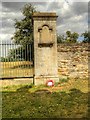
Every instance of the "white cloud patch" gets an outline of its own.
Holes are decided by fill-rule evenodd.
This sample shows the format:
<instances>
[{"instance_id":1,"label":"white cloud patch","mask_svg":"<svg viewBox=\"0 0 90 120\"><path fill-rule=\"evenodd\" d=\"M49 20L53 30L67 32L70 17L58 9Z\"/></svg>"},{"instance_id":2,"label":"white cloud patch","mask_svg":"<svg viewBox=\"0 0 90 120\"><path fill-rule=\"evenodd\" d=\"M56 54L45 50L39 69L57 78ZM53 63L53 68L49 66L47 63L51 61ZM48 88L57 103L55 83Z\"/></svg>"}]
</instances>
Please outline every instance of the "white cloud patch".
<instances>
[{"instance_id":1,"label":"white cloud patch","mask_svg":"<svg viewBox=\"0 0 90 120\"><path fill-rule=\"evenodd\" d=\"M32 1L32 5L36 7L36 10L43 12L56 12L58 16L57 23L57 30L58 34L63 34L68 30L72 30L70 31L81 33L88 29L88 3L86 2L72 2L75 0L62 0L62 2L58 2L58 0L55 2L56 1L44 2L39 2L33 3ZM21 8L26 4L24 0L24 4L23 2L3 2L2 7L2 13L0 10L0 17L2 14L2 29L1 27L2 32L0 39L5 40L10 40L10 38L13 34L15 30L14 27L14 25L15 21L13 20L17 19L19 20L23 18L23 16L21 12ZM1 10L1 6L0 8ZM0 22L1 24L1 20Z\"/></svg>"},{"instance_id":2,"label":"white cloud patch","mask_svg":"<svg viewBox=\"0 0 90 120\"><path fill-rule=\"evenodd\" d=\"M0 43L11 43L11 40L12 34L2 34L4 33L0 34Z\"/></svg>"},{"instance_id":3,"label":"white cloud patch","mask_svg":"<svg viewBox=\"0 0 90 120\"><path fill-rule=\"evenodd\" d=\"M2 19L8 19L8 18L12 20L17 19L21 19L23 16L21 12L20 11L18 12L11 12L5 13L7 12L2 12Z\"/></svg>"}]
</instances>

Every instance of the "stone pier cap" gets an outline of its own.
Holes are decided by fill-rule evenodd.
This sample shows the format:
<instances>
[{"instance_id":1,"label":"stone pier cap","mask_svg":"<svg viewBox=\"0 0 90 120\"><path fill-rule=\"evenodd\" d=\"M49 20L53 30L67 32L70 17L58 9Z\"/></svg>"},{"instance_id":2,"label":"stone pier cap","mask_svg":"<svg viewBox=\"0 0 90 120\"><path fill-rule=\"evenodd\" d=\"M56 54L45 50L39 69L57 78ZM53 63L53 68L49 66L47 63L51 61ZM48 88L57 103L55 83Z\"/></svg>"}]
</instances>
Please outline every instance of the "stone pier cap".
<instances>
[{"instance_id":1,"label":"stone pier cap","mask_svg":"<svg viewBox=\"0 0 90 120\"><path fill-rule=\"evenodd\" d=\"M33 18L35 18L40 17L38 18L43 17L48 17L52 18L50 17L57 18L58 17L55 12L34 12L33 14Z\"/></svg>"}]
</instances>

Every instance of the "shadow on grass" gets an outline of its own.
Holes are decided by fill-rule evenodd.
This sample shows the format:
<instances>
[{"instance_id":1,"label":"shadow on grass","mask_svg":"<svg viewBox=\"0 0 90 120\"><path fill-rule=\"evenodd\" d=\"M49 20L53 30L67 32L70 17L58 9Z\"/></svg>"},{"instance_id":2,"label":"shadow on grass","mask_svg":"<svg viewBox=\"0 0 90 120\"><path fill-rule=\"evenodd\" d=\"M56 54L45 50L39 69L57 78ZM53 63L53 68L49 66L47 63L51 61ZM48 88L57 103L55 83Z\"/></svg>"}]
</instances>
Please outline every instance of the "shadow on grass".
<instances>
[{"instance_id":1,"label":"shadow on grass","mask_svg":"<svg viewBox=\"0 0 90 120\"><path fill-rule=\"evenodd\" d=\"M33 84L29 85L26 85L22 87L17 89L17 92L29 92L27 91L31 88L33 88Z\"/></svg>"},{"instance_id":2,"label":"shadow on grass","mask_svg":"<svg viewBox=\"0 0 90 120\"><path fill-rule=\"evenodd\" d=\"M28 85L26 85L21 87L17 89L17 92L29 92L29 89L32 88L34 89L35 86L32 84ZM66 94L73 94L73 93L77 95L78 94L85 94L83 92L78 89L74 88L73 88L69 90L69 93L64 92L66 91L62 91L59 93ZM48 93L52 93L50 91L44 88L43 90L43 87L37 87L36 90L35 89L33 93L38 93L36 94L41 93L45 93L43 92ZM58 91L54 92L54 93L58 93L56 92Z\"/></svg>"},{"instance_id":3,"label":"shadow on grass","mask_svg":"<svg viewBox=\"0 0 90 120\"><path fill-rule=\"evenodd\" d=\"M17 88L17 92L28 92L31 93L29 92L30 88L33 88L34 89L34 85L32 83L31 85L27 85L22 87L18 89ZM38 94L46 94L44 93L50 94L51 92L49 90L40 88L40 90L37 86L36 90L34 90L35 91L31 94L35 94L33 93Z\"/></svg>"},{"instance_id":4,"label":"shadow on grass","mask_svg":"<svg viewBox=\"0 0 90 120\"><path fill-rule=\"evenodd\" d=\"M27 119L30 118L39 118L37 119L46 118L56 118L54 119L60 118L64 118L62 117L68 118L72 118L72 119L77 117L82 118L86 120L88 117L87 107L88 105L88 93L84 93L77 89L71 89L69 93L63 92L51 92L47 90L40 89L34 90L36 91L32 93L28 92L30 91L28 90L33 88L33 85L27 85L25 86L20 88L14 93L7 93L3 94L3 103L2 107L3 113L3 118L8 117L6 116L14 118L16 117L19 118L23 118L27 117Z\"/></svg>"}]
</instances>

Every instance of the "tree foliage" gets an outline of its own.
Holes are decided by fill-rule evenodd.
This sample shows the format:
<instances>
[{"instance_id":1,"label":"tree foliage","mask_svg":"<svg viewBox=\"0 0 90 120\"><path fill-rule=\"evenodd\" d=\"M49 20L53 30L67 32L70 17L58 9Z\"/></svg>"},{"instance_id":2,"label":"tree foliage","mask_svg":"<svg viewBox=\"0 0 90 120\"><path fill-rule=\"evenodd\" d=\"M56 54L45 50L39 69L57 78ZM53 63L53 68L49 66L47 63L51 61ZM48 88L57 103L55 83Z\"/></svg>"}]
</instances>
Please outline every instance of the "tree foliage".
<instances>
[{"instance_id":1,"label":"tree foliage","mask_svg":"<svg viewBox=\"0 0 90 120\"><path fill-rule=\"evenodd\" d=\"M58 35L57 38L57 42L60 43L76 43L79 36L79 34L75 32L71 33L71 31L66 31L66 34L64 35Z\"/></svg>"},{"instance_id":2,"label":"tree foliage","mask_svg":"<svg viewBox=\"0 0 90 120\"><path fill-rule=\"evenodd\" d=\"M72 43L76 43L79 36L79 34L75 32L71 33L71 31L67 31L66 34L66 42Z\"/></svg>"},{"instance_id":3,"label":"tree foliage","mask_svg":"<svg viewBox=\"0 0 90 120\"><path fill-rule=\"evenodd\" d=\"M86 30L84 33L83 32L81 36L85 37L84 38L83 42L86 43L90 43L90 31L87 32Z\"/></svg>"},{"instance_id":4,"label":"tree foliage","mask_svg":"<svg viewBox=\"0 0 90 120\"><path fill-rule=\"evenodd\" d=\"M29 51L30 44L32 44L31 52L33 58L33 22L32 18L33 12L35 12L36 11L34 7L30 4L26 4L23 8L22 11L23 17L24 15L23 19L19 20L16 19L15 22L15 26L14 24L15 28L15 32L12 38L13 42L18 45L21 45L22 49L23 47L23 51L24 53L22 54L28 53L26 59L24 56L26 55L23 56L25 60L29 60L30 55L28 51Z\"/></svg>"},{"instance_id":5,"label":"tree foliage","mask_svg":"<svg viewBox=\"0 0 90 120\"><path fill-rule=\"evenodd\" d=\"M57 43L64 43L65 41L64 35L57 35Z\"/></svg>"},{"instance_id":6,"label":"tree foliage","mask_svg":"<svg viewBox=\"0 0 90 120\"><path fill-rule=\"evenodd\" d=\"M17 20L15 20L15 25L14 25L16 30L13 37L12 36L12 40L13 40L15 44L23 45L24 46L31 43L32 41L33 43L33 24L32 15L34 11L35 13L35 8L30 4L26 4L22 10L22 13L24 17L23 19L19 21Z\"/></svg>"},{"instance_id":7,"label":"tree foliage","mask_svg":"<svg viewBox=\"0 0 90 120\"><path fill-rule=\"evenodd\" d=\"M11 49L8 54L8 57L14 59L12 60L17 60L15 61L19 60L23 60L30 61L32 57L31 50L31 45L26 45L26 47L25 48L21 46L15 49Z\"/></svg>"}]
</instances>

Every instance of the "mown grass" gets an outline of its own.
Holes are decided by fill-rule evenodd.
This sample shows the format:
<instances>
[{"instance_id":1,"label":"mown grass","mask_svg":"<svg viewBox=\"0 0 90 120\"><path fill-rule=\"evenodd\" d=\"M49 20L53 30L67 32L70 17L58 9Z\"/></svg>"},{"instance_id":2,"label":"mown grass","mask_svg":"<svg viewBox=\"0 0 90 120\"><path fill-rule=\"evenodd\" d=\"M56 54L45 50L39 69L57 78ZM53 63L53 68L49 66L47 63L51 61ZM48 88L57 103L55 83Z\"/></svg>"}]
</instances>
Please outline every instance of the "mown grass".
<instances>
[{"instance_id":1,"label":"mown grass","mask_svg":"<svg viewBox=\"0 0 90 120\"><path fill-rule=\"evenodd\" d=\"M18 88L16 92L9 92L11 91L5 92L3 90L2 97L2 102L3 100L2 109L2 117L5 118L84 118L82 119L87 118L89 117L88 112L88 94L90 93L84 93L77 89L72 88L74 89L69 90L69 93L68 93L61 91L57 92L52 91L52 92L47 89L43 88L43 86L37 88L32 85L27 85L29 86L24 86L20 88ZM33 89L33 92L30 92L31 89Z\"/></svg>"}]
</instances>

